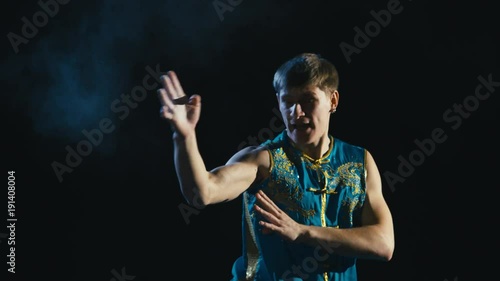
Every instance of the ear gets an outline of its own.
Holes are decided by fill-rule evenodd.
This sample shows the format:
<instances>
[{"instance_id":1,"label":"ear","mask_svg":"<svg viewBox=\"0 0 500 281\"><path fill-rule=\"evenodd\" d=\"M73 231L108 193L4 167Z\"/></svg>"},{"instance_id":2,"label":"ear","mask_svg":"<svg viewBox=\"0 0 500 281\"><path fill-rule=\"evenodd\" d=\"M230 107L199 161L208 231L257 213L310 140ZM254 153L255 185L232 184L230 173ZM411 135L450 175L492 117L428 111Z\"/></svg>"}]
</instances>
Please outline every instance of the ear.
<instances>
[{"instance_id":1,"label":"ear","mask_svg":"<svg viewBox=\"0 0 500 281\"><path fill-rule=\"evenodd\" d=\"M277 93L276 91L276 98L279 105L280 100L278 91Z\"/></svg>"},{"instance_id":2,"label":"ear","mask_svg":"<svg viewBox=\"0 0 500 281\"><path fill-rule=\"evenodd\" d=\"M333 113L337 110L338 105L339 101L339 94L338 90L334 90L331 94L330 100L331 104L331 107L330 112Z\"/></svg>"}]
</instances>

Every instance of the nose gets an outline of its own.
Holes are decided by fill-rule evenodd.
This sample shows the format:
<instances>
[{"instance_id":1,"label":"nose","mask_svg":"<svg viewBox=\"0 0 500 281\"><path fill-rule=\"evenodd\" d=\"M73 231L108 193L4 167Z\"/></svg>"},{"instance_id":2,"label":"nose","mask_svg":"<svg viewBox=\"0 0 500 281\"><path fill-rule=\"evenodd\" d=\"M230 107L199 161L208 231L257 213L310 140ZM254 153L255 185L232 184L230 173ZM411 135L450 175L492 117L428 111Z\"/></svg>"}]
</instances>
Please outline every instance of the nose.
<instances>
[{"instance_id":1,"label":"nose","mask_svg":"<svg viewBox=\"0 0 500 281\"><path fill-rule=\"evenodd\" d=\"M295 103L292 108L292 112L291 110L292 115L295 119L299 119L301 117L306 115L302 109L301 105L299 103Z\"/></svg>"}]
</instances>

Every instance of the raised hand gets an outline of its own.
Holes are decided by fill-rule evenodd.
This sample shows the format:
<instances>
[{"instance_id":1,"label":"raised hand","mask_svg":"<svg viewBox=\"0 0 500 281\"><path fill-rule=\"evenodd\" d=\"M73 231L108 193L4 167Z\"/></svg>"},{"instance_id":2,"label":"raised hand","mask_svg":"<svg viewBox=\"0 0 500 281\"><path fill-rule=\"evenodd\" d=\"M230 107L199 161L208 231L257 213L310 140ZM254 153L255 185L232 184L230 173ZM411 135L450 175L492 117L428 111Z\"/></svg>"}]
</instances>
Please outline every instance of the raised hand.
<instances>
[{"instance_id":1,"label":"raised hand","mask_svg":"<svg viewBox=\"0 0 500 281\"><path fill-rule=\"evenodd\" d=\"M162 105L160 112L161 117L169 121L175 133L183 137L185 137L193 133L200 116L201 106L201 97L198 95L187 96L184 91L175 72L170 70L166 75L164 75L160 78L162 83L163 87L158 90L158 96Z\"/></svg>"}]
</instances>

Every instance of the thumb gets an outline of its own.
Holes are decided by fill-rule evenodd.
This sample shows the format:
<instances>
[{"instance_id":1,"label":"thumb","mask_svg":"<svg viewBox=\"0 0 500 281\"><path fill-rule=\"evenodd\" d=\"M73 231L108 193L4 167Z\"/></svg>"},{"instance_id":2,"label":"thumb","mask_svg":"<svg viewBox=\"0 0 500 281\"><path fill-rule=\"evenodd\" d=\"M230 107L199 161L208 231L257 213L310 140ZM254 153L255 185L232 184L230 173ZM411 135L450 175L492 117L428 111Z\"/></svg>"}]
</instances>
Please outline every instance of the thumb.
<instances>
[{"instance_id":1,"label":"thumb","mask_svg":"<svg viewBox=\"0 0 500 281\"><path fill-rule=\"evenodd\" d=\"M191 95L189 99L188 104L187 104L191 109L189 112L189 118L193 123L194 121L196 124L200 117L201 107L201 96L197 95Z\"/></svg>"},{"instance_id":2,"label":"thumb","mask_svg":"<svg viewBox=\"0 0 500 281\"><path fill-rule=\"evenodd\" d=\"M201 96L196 94L195 94L191 96L190 97L188 103L189 105L194 106L200 106L201 104Z\"/></svg>"}]
</instances>

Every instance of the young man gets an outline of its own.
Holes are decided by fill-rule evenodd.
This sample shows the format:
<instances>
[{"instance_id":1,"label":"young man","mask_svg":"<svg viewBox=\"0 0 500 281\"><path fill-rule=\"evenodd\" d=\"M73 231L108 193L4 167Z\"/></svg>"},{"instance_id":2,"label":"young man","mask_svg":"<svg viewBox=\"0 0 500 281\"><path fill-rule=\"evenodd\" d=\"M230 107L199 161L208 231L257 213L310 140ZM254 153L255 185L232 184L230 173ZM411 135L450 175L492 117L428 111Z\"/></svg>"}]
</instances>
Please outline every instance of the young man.
<instances>
[{"instance_id":1,"label":"young man","mask_svg":"<svg viewBox=\"0 0 500 281\"><path fill-rule=\"evenodd\" d=\"M276 137L257 146L247 147L238 152L223 165L208 171L198 149L195 128L200 116L201 99L199 95L186 96L176 75L172 70L162 77L163 87L158 92L162 107L160 112L162 117L169 121L174 132L175 166L182 193L188 202L206 205L215 204L235 199L241 195L243 200L243 254L233 265L233 280L357 280L356 263L357 258L375 259L386 261L391 260L394 249L394 233L391 213L383 197L381 177L372 155L364 148L350 144L332 136L329 132L330 118L339 105L338 74L333 64L316 54L305 53L292 58L279 67L274 76L274 86L277 100L286 128Z\"/></svg>"}]
</instances>

